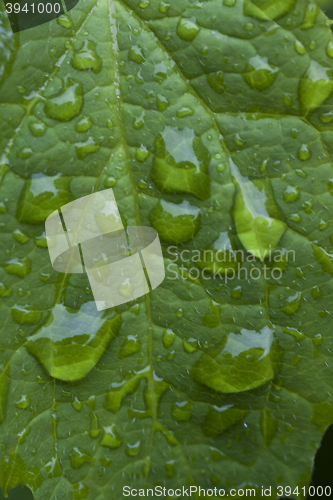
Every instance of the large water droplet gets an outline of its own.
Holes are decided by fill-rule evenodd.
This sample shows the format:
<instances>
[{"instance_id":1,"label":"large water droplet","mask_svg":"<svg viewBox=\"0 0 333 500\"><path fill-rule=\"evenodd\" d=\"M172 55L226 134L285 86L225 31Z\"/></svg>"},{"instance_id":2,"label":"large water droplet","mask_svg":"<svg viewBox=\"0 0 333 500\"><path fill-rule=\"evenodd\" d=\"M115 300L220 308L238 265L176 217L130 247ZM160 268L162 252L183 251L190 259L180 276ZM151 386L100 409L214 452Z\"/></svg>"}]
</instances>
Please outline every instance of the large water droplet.
<instances>
[{"instance_id":1,"label":"large water droplet","mask_svg":"<svg viewBox=\"0 0 333 500\"><path fill-rule=\"evenodd\" d=\"M23 279L26 276L31 272L31 262L28 256L21 259L15 258L14 258L7 261L4 267L5 271L9 274L13 274Z\"/></svg>"},{"instance_id":2,"label":"large water droplet","mask_svg":"<svg viewBox=\"0 0 333 500\"><path fill-rule=\"evenodd\" d=\"M323 104L326 99L330 96L333 90L333 69L324 67L312 59L307 73L305 77L301 79L299 89L299 96L301 103L301 107L303 115L311 114L316 109Z\"/></svg>"},{"instance_id":3,"label":"large water droplet","mask_svg":"<svg viewBox=\"0 0 333 500\"><path fill-rule=\"evenodd\" d=\"M56 94L47 99L45 105L45 113L50 118L65 122L69 121L80 113L83 105L83 93L82 84L76 81L70 77L66 77L63 81L62 89Z\"/></svg>"},{"instance_id":4,"label":"large water droplet","mask_svg":"<svg viewBox=\"0 0 333 500\"><path fill-rule=\"evenodd\" d=\"M194 380L222 393L231 393L249 390L262 385L266 383L273 378L274 374L270 354L273 342L273 330L266 326L258 332L243 329L238 333L229 333L226 344L219 353L215 351L204 353L192 369L191 376Z\"/></svg>"},{"instance_id":5,"label":"large water droplet","mask_svg":"<svg viewBox=\"0 0 333 500\"><path fill-rule=\"evenodd\" d=\"M35 307L16 305L14 305L11 310L12 316L14 321L19 324L37 324L41 317L41 312L39 308Z\"/></svg>"},{"instance_id":6,"label":"large water droplet","mask_svg":"<svg viewBox=\"0 0 333 500\"><path fill-rule=\"evenodd\" d=\"M210 179L206 172L210 160L210 156L209 152L202 142L201 138L196 136L192 129L185 127L181 129L167 126L161 134L159 134L155 142L155 154L154 165L151 171L151 177L160 190L167 193L188 193L193 195L200 199L205 199L209 197L210 193Z\"/></svg>"},{"instance_id":7,"label":"large water droplet","mask_svg":"<svg viewBox=\"0 0 333 500\"><path fill-rule=\"evenodd\" d=\"M79 311L67 308L60 304L55 305L49 321L38 332L27 339L26 347L29 353L35 356L42 364L50 375L61 380L73 382L86 376L96 364L104 352L110 341L118 334L121 324L119 316L115 314L105 318L104 313L97 311L95 302L89 302L82 305Z\"/></svg>"},{"instance_id":8,"label":"large water droplet","mask_svg":"<svg viewBox=\"0 0 333 500\"><path fill-rule=\"evenodd\" d=\"M96 43L90 40L85 39L82 46L79 50L74 52L71 62L72 66L77 70L82 71L91 69L95 73L99 73L102 68L102 60L96 51Z\"/></svg>"},{"instance_id":9,"label":"large water droplet","mask_svg":"<svg viewBox=\"0 0 333 500\"><path fill-rule=\"evenodd\" d=\"M255 56L250 59L243 72L242 75L245 81L249 86L250 88L262 91L270 87L275 81L278 73L278 70L279 69L268 63L268 59L264 57L259 56Z\"/></svg>"},{"instance_id":10,"label":"large water droplet","mask_svg":"<svg viewBox=\"0 0 333 500\"><path fill-rule=\"evenodd\" d=\"M177 33L180 38L188 42L190 42L194 40L200 30L199 26L196 24L195 19L191 18L193 19L180 19L178 23L177 29Z\"/></svg>"},{"instance_id":11,"label":"large water droplet","mask_svg":"<svg viewBox=\"0 0 333 500\"><path fill-rule=\"evenodd\" d=\"M192 205L187 201L185 201L180 204L171 203L161 199L149 214L149 219L153 226L157 231L161 239L169 243L183 243L192 239L199 230L201 226L200 215L200 209L197 207Z\"/></svg>"}]
</instances>

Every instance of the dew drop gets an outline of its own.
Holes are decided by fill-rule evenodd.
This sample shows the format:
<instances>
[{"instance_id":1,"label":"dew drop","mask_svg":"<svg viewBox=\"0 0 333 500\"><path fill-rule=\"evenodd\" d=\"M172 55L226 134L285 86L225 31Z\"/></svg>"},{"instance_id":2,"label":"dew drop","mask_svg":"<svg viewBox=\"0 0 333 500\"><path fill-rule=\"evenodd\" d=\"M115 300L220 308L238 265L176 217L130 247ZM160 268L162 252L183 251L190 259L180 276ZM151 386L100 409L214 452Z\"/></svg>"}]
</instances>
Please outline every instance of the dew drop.
<instances>
[{"instance_id":1,"label":"dew drop","mask_svg":"<svg viewBox=\"0 0 333 500\"><path fill-rule=\"evenodd\" d=\"M306 49L302 43L301 41L297 40L295 42L295 48L298 54L302 55L306 54Z\"/></svg>"},{"instance_id":2,"label":"dew drop","mask_svg":"<svg viewBox=\"0 0 333 500\"><path fill-rule=\"evenodd\" d=\"M173 343L175 339L175 335L173 331L170 329L166 329L163 333L162 338L162 342L165 349L168 349Z\"/></svg>"},{"instance_id":3,"label":"dew drop","mask_svg":"<svg viewBox=\"0 0 333 500\"><path fill-rule=\"evenodd\" d=\"M160 1L159 8L159 12L164 13L166 13L170 7L170 4L163 1L161 3Z\"/></svg>"},{"instance_id":4,"label":"dew drop","mask_svg":"<svg viewBox=\"0 0 333 500\"><path fill-rule=\"evenodd\" d=\"M47 128L46 124L38 120L39 121L34 121L29 123L29 128L34 137L39 137L43 136Z\"/></svg>"},{"instance_id":5,"label":"dew drop","mask_svg":"<svg viewBox=\"0 0 333 500\"><path fill-rule=\"evenodd\" d=\"M135 156L136 160L142 163L143 162L149 157L150 153L145 146L141 145L140 147L136 149L136 153Z\"/></svg>"},{"instance_id":6,"label":"dew drop","mask_svg":"<svg viewBox=\"0 0 333 500\"><path fill-rule=\"evenodd\" d=\"M27 257L21 258L23 259L14 258L8 261L7 262L4 267L5 271L9 274L13 274L21 278L23 278L29 274L31 270L31 262L29 258Z\"/></svg>"},{"instance_id":7,"label":"dew drop","mask_svg":"<svg viewBox=\"0 0 333 500\"><path fill-rule=\"evenodd\" d=\"M136 130L140 130L144 125L144 118L145 116L144 111L140 116L135 118L133 122L133 128Z\"/></svg>"},{"instance_id":8,"label":"dew drop","mask_svg":"<svg viewBox=\"0 0 333 500\"><path fill-rule=\"evenodd\" d=\"M75 126L75 130L80 133L85 132L90 129L92 125L92 121L90 117L88 116L86 117L81 117L83 118L79 120Z\"/></svg>"},{"instance_id":9,"label":"dew drop","mask_svg":"<svg viewBox=\"0 0 333 500\"><path fill-rule=\"evenodd\" d=\"M91 455L82 449L77 447L75 447L70 455L70 460L71 466L74 470L78 470L79 469L86 463L90 465L92 465L93 461L93 459Z\"/></svg>"},{"instance_id":10,"label":"dew drop","mask_svg":"<svg viewBox=\"0 0 333 500\"><path fill-rule=\"evenodd\" d=\"M64 122L69 121L80 113L83 105L83 95L82 84L67 76L63 81L63 85L61 91L49 98L47 100L45 104L45 112L48 117Z\"/></svg>"},{"instance_id":11,"label":"dew drop","mask_svg":"<svg viewBox=\"0 0 333 500\"><path fill-rule=\"evenodd\" d=\"M82 160L89 154L95 153L99 151L100 147L100 143L94 138L93 137L89 137L86 141L77 143L75 145L76 152L79 159Z\"/></svg>"},{"instance_id":12,"label":"dew drop","mask_svg":"<svg viewBox=\"0 0 333 500\"><path fill-rule=\"evenodd\" d=\"M180 318L183 316L183 309L181 308L179 308L176 313L177 317Z\"/></svg>"},{"instance_id":13,"label":"dew drop","mask_svg":"<svg viewBox=\"0 0 333 500\"><path fill-rule=\"evenodd\" d=\"M30 239L29 237L20 230L18 229L17 229L13 231L13 235L16 241L17 241L22 244L23 244L27 243Z\"/></svg>"},{"instance_id":14,"label":"dew drop","mask_svg":"<svg viewBox=\"0 0 333 500\"><path fill-rule=\"evenodd\" d=\"M310 159L311 157L311 150L309 145L303 144L299 150L298 152L298 156L299 160L304 161L306 161Z\"/></svg>"},{"instance_id":15,"label":"dew drop","mask_svg":"<svg viewBox=\"0 0 333 500\"><path fill-rule=\"evenodd\" d=\"M19 324L37 324L41 317L41 312L38 307L23 306L19 305L14 305L11 309L12 316L14 321Z\"/></svg>"},{"instance_id":16,"label":"dew drop","mask_svg":"<svg viewBox=\"0 0 333 500\"><path fill-rule=\"evenodd\" d=\"M113 176L109 176L104 180L104 184L103 182L105 188L111 188L117 185L117 181Z\"/></svg>"},{"instance_id":17,"label":"dew drop","mask_svg":"<svg viewBox=\"0 0 333 500\"><path fill-rule=\"evenodd\" d=\"M193 108L187 106L183 106L176 113L178 118L183 118L187 116L193 116L195 112Z\"/></svg>"},{"instance_id":18,"label":"dew drop","mask_svg":"<svg viewBox=\"0 0 333 500\"><path fill-rule=\"evenodd\" d=\"M122 444L123 440L119 435L116 429L116 425L114 424L109 425L111 426L103 427L103 437L101 441L100 445L108 448L113 449L119 448Z\"/></svg>"},{"instance_id":19,"label":"dew drop","mask_svg":"<svg viewBox=\"0 0 333 500\"><path fill-rule=\"evenodd\" d=\"M180 38L185 41L190 42L194 40L194 39L197 35L200 29L198 25L191 19L180 19L178 23L177 29L177 33Z\"/></svg>"},{"instance_id":20,"label":"dew drop","mask_svg":"<svg viewBox=\"0 0 333 500\"><path fill-rule=\"evenodd\" d=\"M57 23L61 26L68 29L72 27L73 25L73 23L71 19L68 15L65 14L60 16L57 19Z\"/></svg>"},{"instance_id":21,"label":"dew drop","mask_svg":"<svg viewBox=\"0 0 333 500\"><path fill-rule=\"evenodd\" d=\"M30 404L30 399L29 395L22 395L19 401L16 402L15 405L17 408L24 409L28 408L28 407Z\"/></svg>"},{"instance_id":22,"label":"dew drop","mask_svg":"<svg viewBox=\"0 0 333 500\"><path fill-rule=\"evenodd\" d=\"M17 152L16 156L21 159L26 159L30 158L33 154L33 152L31 148L29 147L24 147L17 151Z\"/></svg>"},{"instance_id":23,"label":"dew drop","mask_svg":"<svg viewBox=\"0 0 333 500\"><path fill-rule=\"evenodd\" d=\"M132 445L128 444L127 443L126 449L125 451L128 456L133 457L137 456L139 453L141 449L141 442L139 441Z\"/></svg>"},{"instance_id":24,"label":"dew drop","mask_svg":"<svg viewBox=\"0 0 333 500\"><path fill-rule=\"evenodd\" d=\"M283 191L284 201L287 203L291 203L296 201L299 200L300 196L300 189L297 187L289 186Z\"/></svg>"},{"instance_id":25,"label":"dew drop","mask_svg":"<svg viewBox=\"0 0 333 500\"><path fill-rule=\"evenodd\" d=\"M145 59L143 51L143 50L140 46L136 45L133 45L129 50L128 57L129 61L132 61L138 64L144 63Z\"/></svg>"}]
</instances>

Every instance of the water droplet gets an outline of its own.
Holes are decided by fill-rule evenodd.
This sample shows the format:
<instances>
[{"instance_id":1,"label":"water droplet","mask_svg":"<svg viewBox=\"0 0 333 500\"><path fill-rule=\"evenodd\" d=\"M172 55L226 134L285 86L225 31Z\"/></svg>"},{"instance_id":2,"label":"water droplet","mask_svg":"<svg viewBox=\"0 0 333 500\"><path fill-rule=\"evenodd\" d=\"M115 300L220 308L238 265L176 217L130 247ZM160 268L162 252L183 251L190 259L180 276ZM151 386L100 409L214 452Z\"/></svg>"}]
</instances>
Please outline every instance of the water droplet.
<instances>
[{"instance_id":1,"label":"water droplet","mask_svg":"<svg viewBox=\"0 0 333 500\"><path fill-rule=\"evenodd\" d=\"M89 137L86 141L77 143L75 145L76 152L79 159L82 160L89 154L92 154L98 152L100 148L100 144L97 139L93 138L94 137Z\"/></svg>"},{"instance_id":2,"label":"water droplet","mask_svg":"<svg viewBox=\"0 0 333 500\"><path fill-rule=\"evenodd\" d=\"M221 70L217 72L206 75L207 81L210 87L214 90L219 94L223 94L226 90L226 88L224 82L224 74Z\"/></svg>"},{"instance_id":3,"label":"water droplet","mask_svg":"<svg viewBox=\"0 0 333 500\"><path fill-rule=\"evenodd\" d=\"M302 43L301 41L297 40L295 42L295 48L298 54L302 55L306 54L306 49Z\"/></svg>"},{"instance_id":4,"label":"water droplet","mask_svg":"<svg viewBox=\"0 0 333 500\"><path fill-rule=\"evenodd\" d=\"M139 46L137 45L133 45L129 50L128 57L129 61L132 61L138 64L140 64L144 62L145 60L143 49Z\"/></svg>"},{"instance_id":5,"label":"water droplet","mask_svg":"<svg viewBox=\"0 0 333 500\"><path fill-rule=\"evenodd\" d=\"M319 116L320 120L324 123L331 123L333 120L333 110L331 110Z\"/></svg>"},{"instance_id":6,"label":"water droplet","mask_svg":"<svg viewBox=\"0 0 333 500\"><path fill-rule=\"evenodd\" d=\"M13 274L21 278L23 278L29 274L31 270L31 262L29 258L27 257L21 258L23 259L14 258L8 261L7 262L4 267L5 271L9 274Z\"/></svg>"},{"instance_id":7,"label":"water droplet","mask_svg":"<svg viewBox=\"0 0 333 500\"><path fill-rule=\"evenodd\" d=\"M322 231L323 231L328 227L329 223L329 222L322 220L321 220L318 225L319 230Z\"/></svg>"},{"instance_id":8,"label":"water droplet","mask_svg":"<svg viewBox=\"0 0 333 500\"><path fill-rule=\"evenodd\" d=\"M73 68L80 71L91 70L95 73L99 73L102 68L102 60L96 51L96 43L90 40L85 39L80 49L74 52L71 62Z\"/></svg>"},{"instance_id":9,"label":"water droplet","mask_svg":"<svg viewBox=\"0 0 333 500\"><path fill-rule=\"evenodd\" d=\"M178 309L176 314L178 318L181 318L183 315L183 310L184 309L180 308Z\"/></svg>"},{"instance_id":10,"label":"water droplet","mask_svg":"<svg viewBox=\"0 0 333 500\"><path fill-rule=\"evenodd\" d=\"M19 305L14 305L11 309L12 316L14 321L19 324L36 324L41 318L41 312L38 307L23 306Z\"/></svg>"},{"instance_id":11,"label":"water droplet","mask_svg":"<svg viewBox=\"0 0 333 500\"><path fill-rule=\"evenodd\" d=\"M303 116L311 113L320 106L331 94L333 90L333 71L331 68L327 68L312 60L307 73L305 77L301 79L299 90L299 94Z\"/></svg>"},{"instance_id":12,"label":"water droplet","mask_svg":"<svg viewBox=\"0 0 333 500\"><path fill-rule=\"evenodd\" d=\"M200 209L186 201L185 201L180 204L171 203L161 199L150 212L149 217L151 223L156 230L163 241L170 243L183 243L192 239L199 230L201 226L200 213Z\"/></svg>"},{"instance_id":13,"label":"water droplet","mask_svg":"<svg viewBox=\"0 0 333 500\"><path fill-rule=\"evenodd\" d=\"M20 230L18 229L17 229L13 231L13 235L16 241L17 241L22 244L23 244L27 243L30 239L29 237Z\"/></svg>"},{"instance_id":14,"label":"water droplet","mask_svg":"<svg viewBox=\"0 0 333 500\"><path fill-rule=\"evenodd\" d=\"M298 152L298 156L299 160L304 161L306 161L310 159L311 157L311 150L309 145L303 144L299 150Z\"/></svg>"},{"instance_id":15,"label":"water droplet","mask_svg":"<svg viewBox=\"0 0 333 500\"><path fill-rule=\"evenodd\" d=\"M327 55L332 58L333 58L333 40L330 40L326 48Z\"/></svg>"},{"instance_id":16,"label":"water droplet","mask_svg":"<svg viewBox=\"0 0 333 500\"><path fill-rule=\"evenodd\" d=\"M175 339L175 335L173 331L171 329L167 329L163 332L162 341L163 345L165 349L168 349L173 343Z\"/></svg>"},{"instance_id":17,"label":"water droplet","mask_svg":"<svg viewBox=\"0 0 333 500\"><path fill-rule=\"evenodd\" d=\"M82 449L77 447L76 446L71 454L70 452L70 460L71 466L74 470L78 470L79 469L86 463L90 465L94 464L93 463L93 459L91 455Z\"/></svg>"},{"instance_id":18,"label":"water droplet","mask_svg":"<svg viewBox=\"0 0 333 500\"><path fill-rule=\"evenodd\" d=\"M190 401L185 401L187 400L180 402L176 402L176 403L172 405L172 411L171 409L172 418L177 422L185 422L190 420L192 416L192 402Z\"/></svg>"},{"instance_id":19,"label":"water droplet","mask_svg":"<svg viewBox=\"0 0 333 500\"><path fill-rule=\"evenodd\" d=\"M164 111L169 106L169 102L168 99L163 96L164 95L159 94L158 96L157 94L156 100L159 111Z\"/></svg>"},{"instance_id":20,"label":"water droplet","mask_svg":"<svg viewBox=\"0 0 333 500\"><path fill-rule=\"evenodd\" d=\"M85 132L90 129L92 125L92 121L90 117L88 116L84 117L81 117L83 118L79 120L75 126L75 130L80 133Z\"/></svg>"},{"instance_id":21,"label":"water droplet","mask_svg":"<svg viewBox=\"0 0 333 500\"><path fill-rule=\"evenodd\" d=\"M223 5L230 7L232 7L236 5L236 0L223 0Z\"/></svg>"},{"instance_id":22,"label":"water droplet","mask_svg":"<svg viewBox=\"0 0 333 500\"><path fill-rule=\"evenodd\" d=\"M242 292L241 286L236 286L238 287L233 288L230 295L232 299L236 299L239 300L241 299L243 295L243 290Z\"/></svg>"},{"instance_id":23,"label":"water droplet","mask_svg":"<svg viewBox=\"0 0 333 500\"><path fill-rule=\"evenodd\" d=\"M139 5L140 8L144 9L148 8L150 4L149 0L140 0Z\"/></svg>"},{"instance_id":24,"label":"water droplet","mask_svg":"<svg viewBox=\"0 0 333 500\"><path fill-rule=\"evenodd\" d=\"M134 457L138 455L141 449L141 442L139 441L132 445L128 444L127 443L126 450L126 454L131 457Z\"/></svg>"},{"instance_id":25,"label":"water droplet","mask_svg":"<svg viewBox=\"0 0 333 500\"><path fill-rule=\"evenodd\" d=\"M34 137L39 137L43 136L47 128L46 124L41 121L37 120L39 121L33 121L29 123L29 128Z\"/></svg>"},{"instance_id":26,"label":"water droplet","mask_svg":"<svg viewBox=\"0 0 333 500\"><path fill-rule=\"evenodd\" d=\"M150 174L152 179L162 192L173 193L190 193L200 199L205 199L209 197L210 193L210 178L206 173L210 158L209 150L203 145L201 138L196 136L195 131L187 127L181 129L174 127L166 126L163 132L159 134L155 142L155 153L154 164Z\"/></svg>"},{"instance_id":27,"label":"water droplet","mask_svg":"<svg viewBox=\"0 0 333 500\"><path fill-rule=\"evenodd\" d=\"M304 15L303 21L300 27L300 29L305 30L311 29L315 25L317 17L317 16L320 11L319 6L314 3L308 3L305 10Z\"/></svg>"},{"instance_id":28,"label":"water droplet","mask_svg":"<svg viewBox=\"0 0 333 500\"><path fill-rule=\"evenodd\" d=\"M188 106L183 106L176 113L178 118L183 118L187 116L193 116L195 112L194 109Z\"/></svg>"},{"instance_id":29,"label":"water droplet","mask_svg":"<svg viewBox=\"0 0 333 500\"><path fill-rule=\"evenodd\" d=\"M183 348L185 353L191 354L197 351L198 349L199 344L198 340L194 339L189 339L186 341L185 339L183 342Z\"/></svg>"},{"instance_id":30,"label":"water droplet","mask_svg":"<svg viewBox=\"0 0 333 500\"><path fill-rule=\"evenodd\" d=\"M289 328L285 327L287 328L283 328L283 333L286 334L290 335L295 338L295 342L299 343L300 342L305 338L305 336L303 332L301 332L295 328Z\"/></svg>"},{"instance_id":31,"label":"water droplet","mask_svg":"<svg viewBox=\"0 0 333 500\"><path fill-rule=\"evenodd\" d=\"M133 122L133 128L136 130L140 130L144 125L144 121L145 115L144 110L140 116L135 118Z\"/></svg>"},{"instance_id":32,"label":"water droplet","mask_svg":"<svg viewBox=\"0 0 333 500\"><path fill-rule=\"evenodd\" d=\"M90 425L89 435L92 439L96 439L100 434L100 430L98 422L98 418L94 411L90 411L91 427Z\"/></svg>"},{"instance_id":33,"label":"water droplet","mask_svg":"<svg viewBox=\"0 0 333 500\"><path fill-rule=\"evenodd\" d=\"M18 150L16 155L17 157L22 159L26 159L30 158L33 154L33 152L31 148L29 147L24 147L19 150Z\"/></svg>"},{"instance_id":34,"label":"water droplet","mask_svg":"<svg viewBox=\"0 0 333 500\"><path fill-rule=\"evenodd\" d=\"M297 187L289 186L284 190L283 194L284 200L287 203L291 203L299 200L301 192L299 188Z\"/></svg>"},{"instance_id":35,"label":"water droplet","mask_svg":"<svg viewBox=\"0 0 333 500\"><path fill-rule=\"evenodd\" d=\"M48 98L45 104L45 113L50 118L65 122L69 121L80 113L83 105L83 95L82 84L67 76L63 81L63 85L61 91L54 95Z\"/></svg>"},{"instance_id":36,"label":"water droplet","mask_svg":"<svg viewBox=\"0 0 333 500\"><path fill-rule=\"evenodd\" d=\"M121 325L121 318L114 312L106 318L103 311L98 311L94 301L84 303L78 311L57 303L53 308L52 315L42 328L28 338L25 345L29 353L37 358L51 376L64 381L74 382L82 379L92 370L102 355L110 342L118 333ZM66 323L66 329L62 328Z\"/></svg>"},{"instance_id":37,"label":"water droplet","mask_svg":"<svg viewBox=\"0 0 333 500\"><path fill-rule=\"evenodd\" d=\"M293 295L292 295L286 299L285 304L284 306L280 308L280 310L289 316L293 316L300 308L303 298L301 292L297 292Z\"/></svg>"},{"instance_id":38,"label":"water droplet","mask_svg":"<svg viewBox=\"0 0 333 500\"><path fill-rule=\"evenodd\" d=\"M268 59L266 57L256 56L250 59L244 70L242 74L243 78L250 88L260 91L266 90L268 88L275 82L278 72L278 68L268 63Z\"/></svg>"},{"instance_id":39,"label":"water droplet","mask_svg":"<svg viewBox=\"0 0 333 500\"><path fill-rule=\"evenodd\" d=\"M15 405L17 408L26 409L30 404L30 399L29 395L22 395L19 401L16 402Z\"/></svg>"},{"instance_id":40,"label":"water droplet","mask_svg":"<svg viewBox=\"0 0 333 500\"><path fill-rule=\"evenodd\" d=\"M136 160L142 163L143 162L149 157L150 153L144 145L141 145L140 147L136 149L136 154L135 156Z\"/></svg>"},{"instance_id":41,"label":"water droplet","mask_svg":"<svg viewBox=\"0 0 333 500\"><path fill-rule=\"evenodd\" d=\"M73 408L78 412L80 412L83 406L83 403L79 401L80 400L76 397L75 397L71 404L72 404Z\"/></svg>"},{"instance_id":42,"label":"water droplet","mask_svg":"<svg viewBox=\"0 0 333 500\"><path fill-rule=\"evenodd\" d=\"M166 13L170 7L170 4L163 1L161 3L160 1L159 8L159 12L164 13Z\"/></svg>"},{"instance_id":43,"label":"water droplet","mask_svg":"<svg viewBox=\"0 0 333 500\"><path fill-rule=\"evenodd\" d=\"M10 287L6 287L1 281L0 284L0 297L7 297L11 295L12 293L12 289Z\"/></svg>"},{"instance_id":44,"label":"water droplet","mask_svg":"<svg viewBox=\"0 0 333 500\"><path fill-rule=\"evenodd\" d=\"M89 495L90 492L87 486L85 486L80 482L81 483L77 483L73 484L73 491L72 489L73 500L81 500L86 499Z\"/></svg>"},{"instance_id":45,"label":"water droplet","mask_svg":"<svg viewBox=\"0 0 333 500\"><path fill-rule=\"evenodd\" d=\"M104 184L103 182L105 188L111 188L117 185L117 181L113 176L109 176L104 180Z\"/></svg>"},{"instance_id":46,"label":"water droplet","mask_svg":"<svg viewBox=\"0 0 333 500\"><path fill-rule=\"evenodd\" d=\"M114 449L119 448L122 444L123 440L119 435L116 429L116 425L114 424L109 425L111 426L103 427L103 437L100 444L102 446L109 447L107 448Z\"/></svg>"},{"instance_id":47,"label":"water droplet","mask_svg":"<svg viewBox=\"0 0 333 500\"><path fill-rule=\"evenodd\" d=\"M194 40L194 39L197 35L200 29L198 25L191 19L180 19L178 23L177 29L177 33L180 38L185 41L190 42Z\"/></svg>"},{"instance_id":48,"label":"water droplet","mask_svg":"<svg viewBox=\"0 0 333 500\"><path fill-rule=\"evenodd\" d=\"M141 342L137 335L128 335L121 347L118 353L118 358L123 359L128 356L136 353L140 351L141 349Z\"/></svg>"},{"instance_id":49,"label":"water droplet","mask_svg":"<svg viewBox=\"0 0 333 500\"><path fill-rule=\"evenodd\" d=\"M254 24L251 22L250 22L248 23L244 26L244 29L247 31L252 31L254 28Z\"/></svg>"},{"instance_id":50,"label":"water droplet","mask_svg":"<svg viewBox=\"0 0 333 500\"><path fill-rule=\"evenodd\" d=\"M73 25L73 23L71 19L68 15L65 14L60 16L57 19L57 23L61 26L68 29L72 27Z\"/></svg>"},{"instance_id":51,"label":"water droplet","mask_svg":"<svg viewBox=\"0 0 333 500\"><path fill-rule=\"evenodd\" d=\"M274 350L274 355L278 355L279 351L279 347L274 341L273 330L267 326L258 331L252 331L244 329L236 333L230 332L224 345L220 351L215 349L213 352L207 354L204 352L191 370L191 376L195 382L202 383L214 390L224 393L235 393L256 388L265 384L272 379L274 375L272 361L271 363L270 352ZM247 378L239 377L239 372L245 370L247 374Z\"/></svg>"}]
</instances>

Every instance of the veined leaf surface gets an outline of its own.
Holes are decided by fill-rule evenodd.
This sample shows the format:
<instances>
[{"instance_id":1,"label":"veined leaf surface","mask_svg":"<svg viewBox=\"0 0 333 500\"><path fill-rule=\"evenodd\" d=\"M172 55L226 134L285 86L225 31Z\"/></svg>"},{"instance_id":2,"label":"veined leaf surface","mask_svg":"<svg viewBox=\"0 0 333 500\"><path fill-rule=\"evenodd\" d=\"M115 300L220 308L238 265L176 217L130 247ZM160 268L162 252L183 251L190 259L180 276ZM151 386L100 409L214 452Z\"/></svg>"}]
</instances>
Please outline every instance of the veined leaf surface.
<instances>
[{"instance_id":1,"label":"veined leaf surface","mask_svg":"<svg viewBox=\"0 0 333 500\"><path fill-rule=\"evenodd\" d=\"M210 1L82 0L74 10L55 21L13 36L2 5L0 15L0 156L1 160L0 215L1 374L0 383L1 456L0 477L4 493L18 484L28 484L37 499L119 499L125 485L138 489L159 485L175 489L194 484L206 488L273 487L273 499L278 485L308 487L314 455L326 426L333 422L331 317L333 234L332 222L333 44L329 21L314 3L304 0L214 0ZM167 279L153 293L125 305L98 314L86 275L60 274L51 268L43 224L52 211L73 200L112 186L125 225L153 225L163 241Z\"/></svg>"}]
</instances>

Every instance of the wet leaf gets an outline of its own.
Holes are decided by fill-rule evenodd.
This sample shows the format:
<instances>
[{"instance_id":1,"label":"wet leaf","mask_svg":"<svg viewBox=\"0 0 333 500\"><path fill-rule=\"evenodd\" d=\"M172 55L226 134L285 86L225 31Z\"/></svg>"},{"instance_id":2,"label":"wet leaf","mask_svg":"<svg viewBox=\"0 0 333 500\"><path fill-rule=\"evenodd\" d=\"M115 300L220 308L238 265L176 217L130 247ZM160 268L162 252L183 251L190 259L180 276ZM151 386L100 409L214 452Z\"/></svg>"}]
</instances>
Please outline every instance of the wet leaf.
<instances>
[{"instance_id":1,"label":"wet leaf","mask_svg":"<svg viewBox=\"0 0 333 500\"><path fill-rule=\"evenodd\" d=\"M74 499L121 498L126 484L138 489L159 485L175 489L191 484L207 488L272 487L275 499L277 485L308 487L315 452L325 430L333 421L332 379L333 205L333 42L329 21L312 1L230 0L163 2L156 0L82 0L69 14L42 26L13 35L4 8L0 5L0 304L1 326L0 349L0 481L4 493L19 484L27 484L37 500L63 498ZM167 277L151 294L98 313L86 274L57 273L51 266L45 234L45 219L54 211L73 200L112 187L125 226L153 226L161 236ZM126 285L122 291L127 298L132 292Z\"/></svg>"}]
</instances>

